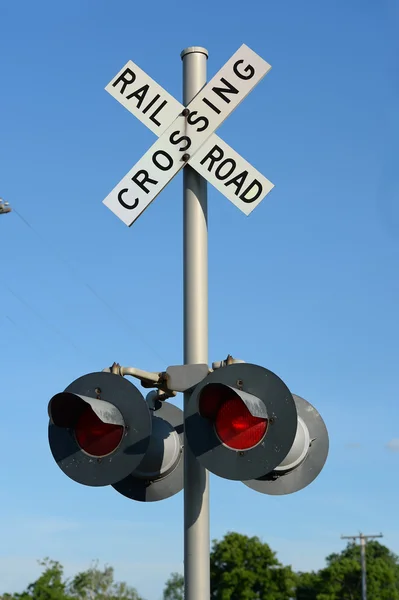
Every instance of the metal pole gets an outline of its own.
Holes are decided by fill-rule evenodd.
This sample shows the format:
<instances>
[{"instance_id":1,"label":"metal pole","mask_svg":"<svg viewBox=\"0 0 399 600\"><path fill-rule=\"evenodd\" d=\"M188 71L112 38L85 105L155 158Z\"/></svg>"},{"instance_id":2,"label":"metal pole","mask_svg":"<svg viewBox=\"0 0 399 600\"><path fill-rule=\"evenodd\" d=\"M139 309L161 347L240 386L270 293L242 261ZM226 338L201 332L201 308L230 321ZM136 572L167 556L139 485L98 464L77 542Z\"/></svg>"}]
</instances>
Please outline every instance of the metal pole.
<instances>
[{"instance_id":1,"label":"metal pole","mask_svg":"<svg viewBox=\"0 0 399 600\"><path fill-rule=\"evenodd\" d=\"M208 363L208 280L207 183L189 165L183 169L183 263L184 285L184 364ZM197 461L185 442L184 487L184 570L185 600L210 600L210 546L209 523L209 482L208 473ZM181 56L183 63L183 102L185 107L206 83L206 68L208 53L203 47L189 47L182 51ZM186 393L184 400L185 408L189 397Z\"/></svg>"},{"instance_id":2,"label":"metal pole","mask_svg":"<svg viewBox=\"0 0 399 600\"><path fill-rule=\"evenodd\" d=\"M362 600L367 600L367 594L366 571L366 540L364 535L360 533L360 542L361 558L362 580Z\"/></svg>"}]
</instances>

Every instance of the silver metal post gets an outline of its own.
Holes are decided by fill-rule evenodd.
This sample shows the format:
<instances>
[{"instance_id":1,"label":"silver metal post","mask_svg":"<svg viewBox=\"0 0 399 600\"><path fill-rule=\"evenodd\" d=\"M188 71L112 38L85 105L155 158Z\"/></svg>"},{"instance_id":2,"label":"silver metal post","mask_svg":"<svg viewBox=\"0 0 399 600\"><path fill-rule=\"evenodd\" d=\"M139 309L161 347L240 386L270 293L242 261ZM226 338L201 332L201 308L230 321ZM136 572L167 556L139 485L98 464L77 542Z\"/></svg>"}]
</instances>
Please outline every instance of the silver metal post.
<instances>
[{"instance_id":1,"label":"silver metal post","mask_svg":"<svg viewBox=\"0 0 399 600\"><path fill-rule=\"evenodd\" d=\"M183 217L184 221L183 244L184 302L184 364L208 363L208 269L207 230L207 183L189 165L183 169ZM209 523L209 482L208 473L196 460L185 442L184 487L184 562L185 600L210 600L210 546ZM185 49L181 54L183 65L183 102L185 107L206 83L206 69L208 53L204 48L191 47ZM185 395L184 404L188 401L189 396Z\"/></svg>"}]
</instances>

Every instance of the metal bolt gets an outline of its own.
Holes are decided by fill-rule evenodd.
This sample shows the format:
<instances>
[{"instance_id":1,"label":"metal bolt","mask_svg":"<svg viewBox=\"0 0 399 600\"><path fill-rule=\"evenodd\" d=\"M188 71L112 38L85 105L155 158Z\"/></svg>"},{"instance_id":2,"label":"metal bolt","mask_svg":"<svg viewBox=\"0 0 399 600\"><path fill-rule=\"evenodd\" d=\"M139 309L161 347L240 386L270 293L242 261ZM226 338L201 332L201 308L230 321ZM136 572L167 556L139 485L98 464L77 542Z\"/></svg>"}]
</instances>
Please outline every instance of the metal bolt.
<instances>
[{"instance_id":1,"label":"metal bolt","mask_svg":"<svg viewBox=\"0 0 399 600\"><path fill-rule=\"evenodd\" d=\"M239 456L244 456L245 452L244 451L240 451L238 452Z\"/></svg>"},{"instance_id":2,"label":"metal bolt","mask_svg":"<svg viewBox=\"0 0 399 600\"><path fill-rule=\"evenodd\" d=\"M239 379L239 380L236 381L236 385L239 387L242 387L243 385L243 381Z\"/></svg>"},{"instance_id":3,"label":"metal bolt","mask_svg":"<svg viewBox=\"0 0 399 600\"><path fill-rule=\"evenodd\" d=\"M188 108L186 108L182 111L182 115L186 117L190 114L190 112Z\"/></svg>"},{"instance_id":4,"label":"metal bolt","mask_svg":"<svg viewBox=\"0 0 399 600\"><path fill-rule=\"evenodd\" d=\"M95 393L97 394L101 394L101 389L97 387L96 389L95 387Z\"/></svg>"},{"instance_id":5,"label":"metal bolt","mask_svg":"<svg viewBox=\"0 0 399 600\"><path fill-rule=\"evenodd\" d=\"M182 156L182 160L186 162L189 160L190 156L188 153L186 153Z\"/></svg>"}]
</instances>

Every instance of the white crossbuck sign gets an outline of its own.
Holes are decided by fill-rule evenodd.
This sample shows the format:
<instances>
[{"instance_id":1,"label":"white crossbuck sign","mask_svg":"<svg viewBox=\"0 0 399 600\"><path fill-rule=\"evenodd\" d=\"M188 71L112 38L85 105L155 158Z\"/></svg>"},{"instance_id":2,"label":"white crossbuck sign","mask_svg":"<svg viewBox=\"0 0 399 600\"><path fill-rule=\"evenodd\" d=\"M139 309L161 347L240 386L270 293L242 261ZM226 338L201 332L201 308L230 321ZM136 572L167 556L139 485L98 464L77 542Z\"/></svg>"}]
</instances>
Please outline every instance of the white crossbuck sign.
<instances>
[{"instance_id":1,"label":"white crossbuck sign","mask_svg":"<svg viewBox=\"0 0 399 600\"><path fill-rule=\"evenodd\" d=\"M128 226L132 224L179 171L188 164L213 185L247 215L254 209L273 188L273 184L253 167L218 136L214 132L268 72L272 67L247 46L243 44L239 49L213 78L209 81L186 107L174 98L130 60L105 89L158 136L158 139L102 202Z\"/></svg>"}]
</instances>

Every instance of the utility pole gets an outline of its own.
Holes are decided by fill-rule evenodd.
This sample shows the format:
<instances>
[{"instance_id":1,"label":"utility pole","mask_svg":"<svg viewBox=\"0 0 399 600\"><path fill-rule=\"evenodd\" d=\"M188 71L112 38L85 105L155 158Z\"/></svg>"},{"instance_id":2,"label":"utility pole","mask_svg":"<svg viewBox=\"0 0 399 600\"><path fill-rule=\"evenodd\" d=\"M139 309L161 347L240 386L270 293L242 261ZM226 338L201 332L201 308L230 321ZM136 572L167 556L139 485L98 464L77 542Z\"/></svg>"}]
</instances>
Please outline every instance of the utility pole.
<instances>
[{"instance_id":1,"label":"utility pole","mask_svg":"<svg viewBox=\"0 0 399 600\"><path fill-rule=\"evenodd\" d=\"M184 364L208 363L208 240L207 217L207 183L191 166L187 165L183 172L183 262L184 284ZM207 470L199 463L185 442L184 487L184 580L185 588L184 599L189 600L210 600L210 545L209 522L209 478ZM186 107L206 84L208 51L200 47L188 47L180 53L183 63L183 102ZM191 395L186 393L184 403L185 410Z\"/></svg>"},{"instance_id":2,"label":"utility pole","mask_svg":"<svg viewBox=\"0 0 399 600\"><path fill-rule=\"evenodd\" d=\"M356 542L358 538L360 542L361 558L362 580L362 600L367 600L367 590L366 567L366 544L368 539L372 539L384 537L382 534L370 535L365 535L361 533L353 536L342 536L341 534L341 539L350 539Z\"/></svg>"}]
</instances>

